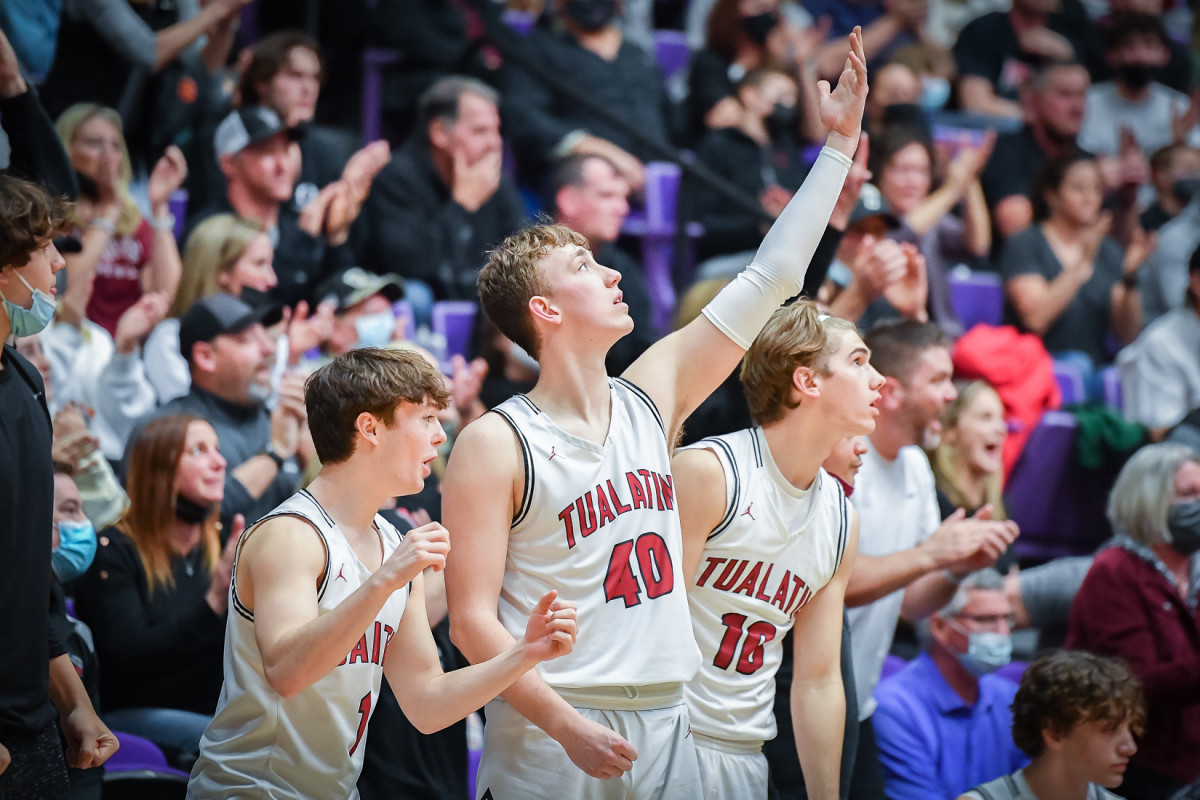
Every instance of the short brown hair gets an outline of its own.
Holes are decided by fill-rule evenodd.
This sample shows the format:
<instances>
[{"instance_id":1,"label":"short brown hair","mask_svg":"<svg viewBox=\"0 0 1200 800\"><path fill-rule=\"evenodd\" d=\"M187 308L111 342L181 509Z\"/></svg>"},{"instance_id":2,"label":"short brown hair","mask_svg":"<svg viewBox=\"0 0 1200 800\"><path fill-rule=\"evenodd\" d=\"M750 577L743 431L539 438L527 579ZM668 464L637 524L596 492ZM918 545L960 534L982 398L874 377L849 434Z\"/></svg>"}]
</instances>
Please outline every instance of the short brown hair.
<instances>
[{"instance_id":1,"label":"short brown hair","mask_svg":"<svg viewBox=\"0 0 1200 800\"><path fill-rule=\"evenodd\" d=\"M537 269L538 262L557 247L576 245L590 250L587 239L567 226L555 224L536 224L509 235L491 254L478 279L479 296L483 310L501 332L535 358L540 356L541 342L528 308L530 298L546 294L546 285Z\"/></svg>"},{"instance_id":2,"label":"short brown hair","mask_svg":"<svg viewBox=\"0 0 1200 800\"><path fill-rule=\"evenodd\" d=\"M257 88L262 84L268 83L285 67L293 50L298 48L308 50L316 55L320 66L319 81L323 83L324 77L324 64L322 60L319 43L311 36L303 31L293 30L285 30L266 36L253 46L251 62L242 77L239 86L240 101L243 106L260 104L264 101Z\"/></svg>"},{"instance_id":3,"label":"short brown hair","mask_svg":"<svg viewBox=\"0 0 1200 800\"><path fill-rule=\"evenodd\" d=\"M368 347L351 350L319 368L308 378L305 388L305 402L311 434L318 458L326 465L348 461L355 449L355 423L361 413L370 413L389 426L393 423L395 409L399 403L419 404L429 399L442 409L448 405L450 394L439 370L422 355L414 351Z\"/></svg>"},{"instance_id":4,"label":"short brown hair","mask_svg":"<svg viewBox=\"0 0 1200 800\"><path fill-rule=\"evenodd\" d=\"M46 190L39 185L13 176L0 175L0 269L7 267L21 267L27 264L36 252L55 236L66 232L69 228L70 206L66 200L51 196Z\"/></svg>"},{"instance_id":5,"label":"short brown hair","mask_svg":"<svg viewBox=\"0 0 1200 800\"><path fill-rule=\"evenodd\" d=\"M1032 758L1040 756L1046 747L1042 731L1048 730L1065 737L1079 723L1100 722L1116 726L1128 721L1134 734L1139 736L1147 723L1141 684L1123 662L1080 651L1056 651L1040 658L1028 667L1023 675L1012 705L1013 717L1012 729L1014 743Z\"/></svg>"},{"instance_id":6,"label":"short brown hair","mask_svg":"<svg viewBox=\"0 0 1200 800\"><path fill-rule=\"evenodd\" d=\"M876 370L885 377L894 378L904 385L909 381L920 357L928 350L938 347L948 348L952 343L949 337L934 323L903 319L884 320L870 328L864 335L864 341L871 352L871 361Z\"/></svg>"},{"instance_id":7,"label":"short brown hair","mask_svg":"<svg viewBox=\"0 0 1200 800\"><path fill-rule=\"evenodd\" d=\"M752 418L759 425L775 422L782 418L787 410L798 407L799 402L791 399L792 377L797 367L804 366L821 375L828 375L830 352L841 344L841 335L830 337L830 333L836 331L856 331L854 324L847 320L821 315L812 300L802 299L776 311L756 338L744 358L740 375Z\"/></svg>"}]
</instances>

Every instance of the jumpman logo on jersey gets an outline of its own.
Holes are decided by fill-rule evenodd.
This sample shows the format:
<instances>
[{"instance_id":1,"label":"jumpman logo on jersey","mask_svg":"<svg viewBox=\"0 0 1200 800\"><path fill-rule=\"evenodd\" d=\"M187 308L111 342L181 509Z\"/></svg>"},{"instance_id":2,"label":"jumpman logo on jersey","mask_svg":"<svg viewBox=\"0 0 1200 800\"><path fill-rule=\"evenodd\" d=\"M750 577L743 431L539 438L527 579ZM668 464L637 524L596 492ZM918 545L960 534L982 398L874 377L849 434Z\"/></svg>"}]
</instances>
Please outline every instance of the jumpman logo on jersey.
<instances>
[{"instance_id":1,"label":"jumpman logo on jersey","mask_svg":"<svg viewBox=\"0 0 1200 800\"><path fill-rule=\"evenodd\" d=\"M740 515L745 516L749 516L753 522L757 520L751 512L752 507L753 503L752 501L747 507L745 511Z\"/></svg>"},{"instance_id":2,"label":"jumpman logo on jersey","mask_svg":"<svg viewBox=\"0 0 1200 800\"><path fill-rule=\"evenodd\" d=\"M347 580L344 575L344 562L339 568L339 572L335 578L335 580L340 579L347 583Z\"/></svg>"},{"instance_id":3,"label":"jumpman logo on jersey","mask_svg":"<svg viewBox=\"0 0 1200 800\"><path fill-rule=\"evenodd\" d=\"M554 446L552 446L550 455L547 461L552 461L554 457L559 456L561 457L561 454L557 454Z\"/></svg>"}]
</instances>

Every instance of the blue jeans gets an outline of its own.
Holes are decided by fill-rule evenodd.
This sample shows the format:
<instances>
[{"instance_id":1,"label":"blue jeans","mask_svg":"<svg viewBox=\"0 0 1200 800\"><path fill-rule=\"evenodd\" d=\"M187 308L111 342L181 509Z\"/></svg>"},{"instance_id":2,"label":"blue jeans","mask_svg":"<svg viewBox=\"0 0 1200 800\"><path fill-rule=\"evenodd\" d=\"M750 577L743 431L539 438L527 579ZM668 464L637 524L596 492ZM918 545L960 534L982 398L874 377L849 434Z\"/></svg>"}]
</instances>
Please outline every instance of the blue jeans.
<instances>
[{"instance_id":1,"label":"blue jeans","mask_svg":"<svg viewBox=\"0 0 1200 800\"><path fill-rule=\"evenodd\" d=\"M170 764L189 771L199 752L200 738L213 717L194 712L165 708L127 708L103 713L103 720L110 730L130 733L146 739L159 746Z\"/></svg>"}]
</instances>

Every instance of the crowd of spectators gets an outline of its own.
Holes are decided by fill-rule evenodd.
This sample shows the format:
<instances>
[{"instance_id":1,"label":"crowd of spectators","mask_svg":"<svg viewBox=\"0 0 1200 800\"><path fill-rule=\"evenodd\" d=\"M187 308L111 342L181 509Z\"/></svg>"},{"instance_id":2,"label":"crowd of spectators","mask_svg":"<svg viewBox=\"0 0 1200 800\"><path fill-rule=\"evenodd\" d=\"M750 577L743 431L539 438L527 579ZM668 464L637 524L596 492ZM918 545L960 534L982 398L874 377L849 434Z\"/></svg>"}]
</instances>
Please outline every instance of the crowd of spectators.
<instances>
[{"instance_id":1,"label":"crowd of spectators","mask_svg":"<svg viewBox=\"0 0 1200 800\"><path fill-rule=\"evenodd\" d=\"M310 4L308 16L265 0L71 0L0 5L0 256L4 360L0 362L0 601L6 618L28 620L50 600L49 629L25 621L0 635L0 783L31 778L5 769L7 749L46 756L50 699L62 718L74 797L98 797L96 769L115 744L108 729L146 737L186 770L216 705L233 552L240 532L306 484L319 467L303 403L304 378L323 361L358 346L420 347L443 369L453 397L444 419L449 435L537 379L538 362L477 313L470 331L448 331L442 311L472 303L488 249L535 217L564 223L581 234L599 262L615 269L635 327L608 355L615 376L743 268L805 177L824 135L817 107L818 80L837 80L847 32L861 25L872 84L859 152L808 272L803 293L862 328L873 366L886 378L876 431L830 462L861 516L859 554L848 589L843 661L849 694L843 798L1107 797L1165 800L1200 780L1200 88L1192 85L1200 54L1187 3L1174 0L663 0L379 1L326 34L336 4ZM1017 460L1037 461L1037 418L1060 405L1053 385L1020 425L1042 367L1080 378L1080 421L1109 401L1107 425L1133 425L1149 446L1112 451L1098 490L1063 498L1066 516L1106 520L1064 559L1021 548L1022 498L1004 492ZM377 713L361 786L365 796L465 796L467 724L426 738L392 710ZM972 324L953 288L965 275L995 285L995 316L1040 362L970 357L999 330ZM684 441L743 428L749 419L735 375L685 425ZM385 511L402 530L439 516L441 460L422 492ZM448 640L444 597L430 580L429 617L445 668L465 663ZM802 796L794 747L768 747L780 797ZM40 647L49 640L50 680L8 665ZM1075 651L1046 655L1021 675L1006 664L1043 655L1024 628ZM1129 766L1115 774L1068 769L1084 756ZM682 164L682 183L664 185L656 161ZM384 135L365 142L354 97ZM682 71L667 55L685 33L690 51ZM646 220L666 208L672 232L648 231ZM897 653L911 663L885 678ZM32 572L53 564L49 587ZM68 655L81 686L63 673Z\"/></svg>"}]
</instances>

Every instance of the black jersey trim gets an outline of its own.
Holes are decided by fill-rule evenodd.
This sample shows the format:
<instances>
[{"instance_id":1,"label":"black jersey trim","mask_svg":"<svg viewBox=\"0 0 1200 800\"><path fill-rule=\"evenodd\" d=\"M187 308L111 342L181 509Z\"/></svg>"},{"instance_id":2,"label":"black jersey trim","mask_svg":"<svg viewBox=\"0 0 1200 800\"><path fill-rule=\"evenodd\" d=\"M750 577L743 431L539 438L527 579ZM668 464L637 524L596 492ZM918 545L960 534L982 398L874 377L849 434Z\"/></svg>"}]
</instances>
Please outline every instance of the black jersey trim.
<instances>
[{"instance_id":1,"label":"black jersey trim","mask_svg":"<svg viewBox=\"0 0 1200 800\"><path fill-rule=\"evenodd\" d=\"M757 468L763 468L764 464L759 436L759 432L762 429L757 427L752 429L751 434L751 440Z\"/></svg>"},{"instance_id":2,"label":"black jersey trim","mask_svg":"<svg viewBox=\"0 0 1200 800\"><path fill-rule=\"evenodd\" d=\"M310 525L320 538L325 552L325 562L321 578L317 586L317 597L318 603L322 599L327 587L331 565L331 553L329 543L324 534L313 520L294 510L270 514L262 518L243 534L242 538L237 547L237 557L240 561L241 550L249 535L264 523L270 520L282 517L291 517L301 520ZM235 610L242 616L250 622L254 621L253 611L245 606L241 601L237 592L236 576L237 572L237 560L231 577L232 598ZM300 491L320 509L320 505L304 489ZM328 515L322 510L322 514L329 520Z\"/></svg>"},{"instance_id":3,"label":"black jersey trim","mask_svg":"<svg viewBox=\"0 0 1200 800\"><path fill-rule=\"evenodd\" d=\"M614 377L612 380L630 390L645 403L652 413L665 437L666 433L665 425L657 407L654 402L645 391L631 382L621 377Z\"/></svg>"},{"instance_id":4,"label":"black jersey trim","mask_svg":"<svg viewBox=\"0 0 1200 800\"><path fill-rule=\"evenodd\" d=\"M726 512L720 523L707 535L707 540L710 541L730 527L736 517L737 511L740 506L741 494L741 485L737 462L734 458L732 450L726 442L717 438L709 438L700 441L697 445L720 447L730 467L728 472L723 468L723 472L732 474L734 487L732 500L727 505Z\"/></svg>"},{"instance_id":5,"label":"black jersey trim","mask_svg":"<svg viewBox=\"0 0 1200 800\"><path fill-rule=\"evenodd\" d=\"M536 480L531 448L524 434L508 412L500 408L491 409L500 416L510 427L518 439L522 455L524 474L524 485L521 504L514 515L510 527L516 527L524 521L532 505L535 484Z\"/></svg>"},{"instance_id":6,"label":"black jersey trim","mask_svg":"<svg viewBox=\"0 0 1200 800\"><path fill-rule=\"evenodd\" d=\"M841 566L848 543L849 533L849 519L848 508L849 502L844 494L839 493L839 503L840 523L838 539L838 553L834 570L835 574Z\"/></svg>"}]
</instances>

